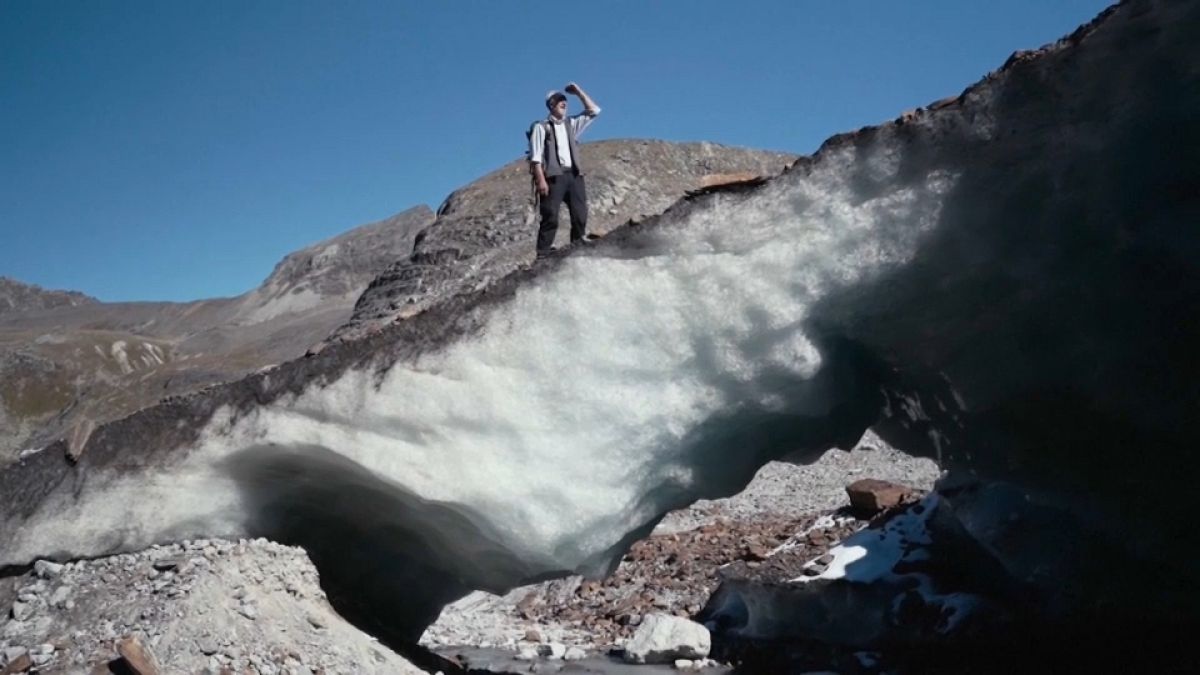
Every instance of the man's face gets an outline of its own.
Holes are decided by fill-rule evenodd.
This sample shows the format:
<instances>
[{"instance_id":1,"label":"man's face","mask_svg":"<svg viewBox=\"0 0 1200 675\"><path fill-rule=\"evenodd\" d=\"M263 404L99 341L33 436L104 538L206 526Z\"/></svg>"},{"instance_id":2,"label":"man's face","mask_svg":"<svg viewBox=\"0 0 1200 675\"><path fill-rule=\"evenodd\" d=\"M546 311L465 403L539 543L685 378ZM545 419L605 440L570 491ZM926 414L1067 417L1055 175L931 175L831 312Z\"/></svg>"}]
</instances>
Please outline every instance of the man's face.
<instances>
[{"instance_id":1,"label":"man's face","mask_svg":"<svg viewBox=\"0 0 1200 675\"><path fill-rule=\"evenodd\" d=\"M567 101L564 99L556 102L554 104L550 109L551 115L557 119L562 119L565 117L567 110Z\"/></svg>"}]
</instances>

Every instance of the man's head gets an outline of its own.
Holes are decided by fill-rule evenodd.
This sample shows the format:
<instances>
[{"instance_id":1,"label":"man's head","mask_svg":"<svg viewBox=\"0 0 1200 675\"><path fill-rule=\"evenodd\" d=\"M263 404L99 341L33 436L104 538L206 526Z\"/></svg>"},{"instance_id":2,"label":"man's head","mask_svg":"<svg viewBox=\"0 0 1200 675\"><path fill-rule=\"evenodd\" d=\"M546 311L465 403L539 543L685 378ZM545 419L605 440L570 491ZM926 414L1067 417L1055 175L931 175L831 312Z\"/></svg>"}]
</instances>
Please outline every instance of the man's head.
<instances>
[{"instance_id":1,"label":"man's head","mask_svg":"<svg viewBox=\"0 0 1200 675\"><path fill-rule=\"evenodd\" d=\"M566 95L558 91L552 91L547 93L545 101L546 105L549 110L551 115L557 119L561 119L565 117L567 109L567 99Z\"/></svg>"}]
</instances>

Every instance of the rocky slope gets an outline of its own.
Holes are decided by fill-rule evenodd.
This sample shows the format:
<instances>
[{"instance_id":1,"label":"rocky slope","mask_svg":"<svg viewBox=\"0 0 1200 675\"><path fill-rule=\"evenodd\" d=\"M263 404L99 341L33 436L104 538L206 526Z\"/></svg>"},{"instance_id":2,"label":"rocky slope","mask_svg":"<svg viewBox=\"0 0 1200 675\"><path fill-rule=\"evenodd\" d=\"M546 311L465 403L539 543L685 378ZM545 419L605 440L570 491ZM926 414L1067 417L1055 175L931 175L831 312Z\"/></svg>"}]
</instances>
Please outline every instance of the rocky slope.
<instances>
[{"instance_id":1,"label":"rocky slope","mask_svg":"<svg viewBox=\"0 0 1200 675\"><path fill-rule=\"evenodd\" d=\"M26 574L5 579L0 584L0 604L9 610L0 638L0 672L77 673L255 673L261 675L344 673L414 674L425 672L352 626L332 610L318 584L317 573L303 551L261 540L247 541L196 540L124 555L60 564L41 562ZM131 641L157 670L133 670L127 647Z\"/></svg>"}]
</instances>

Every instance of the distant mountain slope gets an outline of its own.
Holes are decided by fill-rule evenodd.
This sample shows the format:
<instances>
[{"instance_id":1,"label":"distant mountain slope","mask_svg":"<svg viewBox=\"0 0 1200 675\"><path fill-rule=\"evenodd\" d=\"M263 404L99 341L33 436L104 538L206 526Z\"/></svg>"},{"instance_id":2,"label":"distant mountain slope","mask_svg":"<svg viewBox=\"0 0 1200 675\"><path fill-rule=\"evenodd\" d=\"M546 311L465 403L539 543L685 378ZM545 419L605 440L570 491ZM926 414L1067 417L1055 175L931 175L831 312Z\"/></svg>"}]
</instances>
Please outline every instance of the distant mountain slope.
<instances>
[{"instance_id":1,"label":"distant mountain slope","mask_svg":"<svg viewBox=\"0 0 1200 675\"><path fill-rule=\"evenodd\" d=\"M347 298L351 306L366 285L382 270L397 260L407 257L419 232L433 222L434 215L428 207L422 205L378 222L365 225L287 255L276 266L271 274L259 287L240 297L234 322L240 324L261 322L287 313L306 312L327 303L330 298Z\"/></svg>"},{"instance_id":2,"label":"distant mountain slope","mask_svg":"<svg viewBox=\"0 0 1200 675\"><path fill-rule=\"evenodd\" d=\"M96 299L75 291L48 290L36 285L28 284L6 277L0 276L0 314L46 309L66 306L70 307L98 303Z\"/></svg>"},{"instance_id":3,"label":"distant mountain slope","mask_svg":"<svg viewBox=\"0 0 1200 675\"><path fill-rule=\"evenodd\" d=\"M21 283L0 278L0 304L22 309L0 314L0 464L23 449L35 449L64 434L85 435L96 424L119 418L168 396L182 394L239 377L269 365L299 356L349 318L355 300L369 282L389 264L410 254L416 235L434 221L434 213L424 204L375 223L365 225L287 255L260 287L240 296L183 303L103 303L82 294L43 290Z\"/></svg>"}]
</instances>

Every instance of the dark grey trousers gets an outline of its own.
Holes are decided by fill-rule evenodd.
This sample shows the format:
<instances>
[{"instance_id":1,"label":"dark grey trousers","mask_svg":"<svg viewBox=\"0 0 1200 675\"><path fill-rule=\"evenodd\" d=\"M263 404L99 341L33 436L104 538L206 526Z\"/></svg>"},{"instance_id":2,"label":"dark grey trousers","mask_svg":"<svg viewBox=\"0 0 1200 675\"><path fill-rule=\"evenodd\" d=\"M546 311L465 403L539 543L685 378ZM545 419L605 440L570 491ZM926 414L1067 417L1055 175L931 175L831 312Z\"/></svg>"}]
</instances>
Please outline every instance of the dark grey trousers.
<instances>
[{"instance_id":1,"label":"dark grey trousers","mask_svg":"<svg viewBox=\"0 0 1200 675\"><path fill-rule=\"evenodd\" d=\"M558 217L561 205L565 198L571 222L570 239L572 243L582 240L586 232L587 214L587 201L584 177L569 171L561 175L548 178L549 194L540 198L540 211L541 221L537 241L537 250L541 252L548 251L553 244L558 229Z\"/></svg>"}]
</instances>

